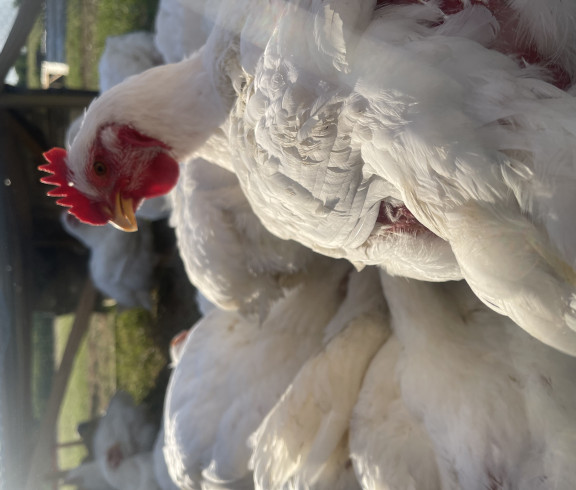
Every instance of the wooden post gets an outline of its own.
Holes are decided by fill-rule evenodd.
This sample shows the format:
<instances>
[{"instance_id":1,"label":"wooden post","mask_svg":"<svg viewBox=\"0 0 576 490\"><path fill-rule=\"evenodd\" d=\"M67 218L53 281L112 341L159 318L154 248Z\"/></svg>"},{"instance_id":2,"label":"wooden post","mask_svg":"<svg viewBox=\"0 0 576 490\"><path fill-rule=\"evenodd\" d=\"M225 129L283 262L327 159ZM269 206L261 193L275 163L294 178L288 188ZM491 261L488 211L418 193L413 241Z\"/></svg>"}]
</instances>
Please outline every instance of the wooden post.
<instances>
[{"instance_id":1,"label":"wooden post","mask_svg":"<svg viewBox=\"0 0 576 490\"><path fill-rule=\"evenodd\" d=\"M26 490L34 490L42 487L41 483L47 474L52 471L50 454L53 450L55 428L60 410L60 406L64 397L76 354L89 325L90 316L93 310L97 294L91 280L87 279L85 283L77 309L74 321L59 368L53 379L52 389L40 427L30 464L30 468L26 485Z\"/></svg>"},{"instance_id":2,"label":"wooden post","mask_svg":"<svg viewBox=\"0 0 576 490\"><path fill-rule=\"evenodd\" d=\"M58 449L73 447L77 446L84 445L84 441L81 439L77 439L79 440L75 440L64 442L58 443L54 446Z\"/></svg>"},{"instance_id":3,"label":"wooden post","mask_svg":"<svg viewBox=\"0 0 576 490\"><path fill-rule=\"evenodd\" d=\"M39 90L12 88L7 87L4 92L0 93L0 108L17 109L32 107L61 108L74 108L81 109L88 106L97 95L97 92L76 90L60 89Z\"/></svg>"}]
</instances>

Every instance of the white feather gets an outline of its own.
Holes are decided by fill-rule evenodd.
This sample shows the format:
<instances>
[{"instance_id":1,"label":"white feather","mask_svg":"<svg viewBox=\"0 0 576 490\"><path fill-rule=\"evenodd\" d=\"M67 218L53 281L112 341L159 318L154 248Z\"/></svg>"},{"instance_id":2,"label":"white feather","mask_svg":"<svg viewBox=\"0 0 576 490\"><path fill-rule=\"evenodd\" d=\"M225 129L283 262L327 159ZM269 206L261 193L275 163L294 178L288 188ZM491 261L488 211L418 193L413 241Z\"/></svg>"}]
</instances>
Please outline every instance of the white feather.
<instances>
[{"instance_id":1,"label":"white feather","mask_svg":"<svg viewBox=\"0 0 576 490\"><path fill-rule=\"evenodd\" d=\"M303 365L289 387L251 438L253 452L250 464L254 469L254 480L258 489L279 489L283 488L346 489L359 488L351 465L348 461L348 424L364 374L371 359L388 334L385 314L376 271L368 269L350 276L347 286L347 296L325 330L324 348Z\"/></svg>"},{"instance_id":2,"label":"white feather","mask_svg":"<svg viewBox=\"0 0 576 490\"><path fill-rule=\"evenodd\" d=\"M96 287L104 294L117 301L120 305L131 308L136 307L151 308L151 295L153 272L157 261L153 250L152 233L149 223L141 220L138 232L129 234L122 232L110 225L95 227L80 222L69 214L64 214L61 221L66 231L79 240L90 250L89 271Z\"/></svg>"},{"instance_id":3,"label":"white feather","mask_svg":"<svg viewBox=\"0 0 576 490\"><path fill-rule=\"evenodd\" d=\"M298 284L301 274L313 257L313 253L296 242L278 239L264 228L249 206L234 174L204 160L198 159L181 166L181 178L171 197L173 210L171 223L175 228L180 253L191 281L209 301L224 309L257 314L264 319L273 301L283 296L286 290Z\"/></svg>"},{"instance_id":4,"label":"white feather","mask_svg":"<svg viewBox=\"0 0 576 490\"><path fill-rule=\"evenodd\" d=\"M321 346L324 328L337 309L342 297L340 283L349 271L349 265L320 258L311 265L308 280L275 303L266 319L261 323L244 318L237 313L214 309L193 328L187 338L182 356L173 373L167 395L164 420L166 433L164 452L172 479L182 488L198 488L202 481L233 488L244 487L251 477L248 467L250 452L247 446L247 438L257 427L291 382L303 362L316 352Z\"/></svg>"}]
</instances>

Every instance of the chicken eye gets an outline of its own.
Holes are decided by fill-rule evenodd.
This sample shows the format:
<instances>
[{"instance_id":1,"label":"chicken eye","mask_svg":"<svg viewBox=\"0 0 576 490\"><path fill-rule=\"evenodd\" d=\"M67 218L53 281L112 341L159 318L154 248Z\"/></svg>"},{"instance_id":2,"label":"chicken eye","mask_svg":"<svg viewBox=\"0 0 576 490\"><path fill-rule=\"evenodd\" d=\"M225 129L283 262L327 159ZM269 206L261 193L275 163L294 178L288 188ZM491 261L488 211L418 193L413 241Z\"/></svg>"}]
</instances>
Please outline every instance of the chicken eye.
<instances>
[{"instance_id":1,"label":"chicken eye","mask_svg":"<svg viewBox=\"0 0 576 490\"><path fill-rule=\"evenodd\" d=\"M93 163L93 167L94 173L98 176L102 177L102 176L106 175L107 171L107 166L103 163L99 161L97 161Z\"/></svg>"}]
</instances>

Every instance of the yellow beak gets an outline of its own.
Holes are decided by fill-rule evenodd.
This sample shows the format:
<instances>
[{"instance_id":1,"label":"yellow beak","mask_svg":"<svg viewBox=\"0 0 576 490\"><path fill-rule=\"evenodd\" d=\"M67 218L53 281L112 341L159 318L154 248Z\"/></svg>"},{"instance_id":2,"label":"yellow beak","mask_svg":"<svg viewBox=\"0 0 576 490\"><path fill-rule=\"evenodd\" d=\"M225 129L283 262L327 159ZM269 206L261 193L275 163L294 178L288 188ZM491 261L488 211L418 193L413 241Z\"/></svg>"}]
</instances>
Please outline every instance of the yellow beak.
<instances>
[{"instance_id":1,"label":"yellow beak","mask_svg":"<svg viewBox=\"0 0 576 490\"><path fill-rule=\"evenodd\" d=\"M138 227L134 211L133 200L130 198L124 198L118 191L115 198L115 205L112 218L110 219L110 223L119 229L128 232L133 232L137 231Z\"/></svg>"}]
</instances>

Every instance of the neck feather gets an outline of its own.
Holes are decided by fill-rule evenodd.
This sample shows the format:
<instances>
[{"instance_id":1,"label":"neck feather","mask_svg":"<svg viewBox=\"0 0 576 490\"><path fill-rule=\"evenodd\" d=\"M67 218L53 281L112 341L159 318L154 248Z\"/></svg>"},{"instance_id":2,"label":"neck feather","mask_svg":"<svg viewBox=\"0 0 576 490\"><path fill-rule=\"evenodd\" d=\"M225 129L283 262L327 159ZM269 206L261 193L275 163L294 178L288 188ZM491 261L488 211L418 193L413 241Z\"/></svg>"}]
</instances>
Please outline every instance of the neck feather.
<instances>
[{"instance_id":1,"label":"neck feather","mask_svg":"<svg viewBox=\"0 0 576 490\"><path fill-rule=\"evenodd\" d=\"M110 122L129 125L146 135L161 141L170 147L175 158L181 161L188 157L225 121L229 111L230 102L223 99L221 88L215 86L209 70L205 69L201 49L190 58L179 63L160 66L128 79L105 93L90 106L81 133L88 136L95 134L98 128Z\"/></svg>"}]
</instances>

